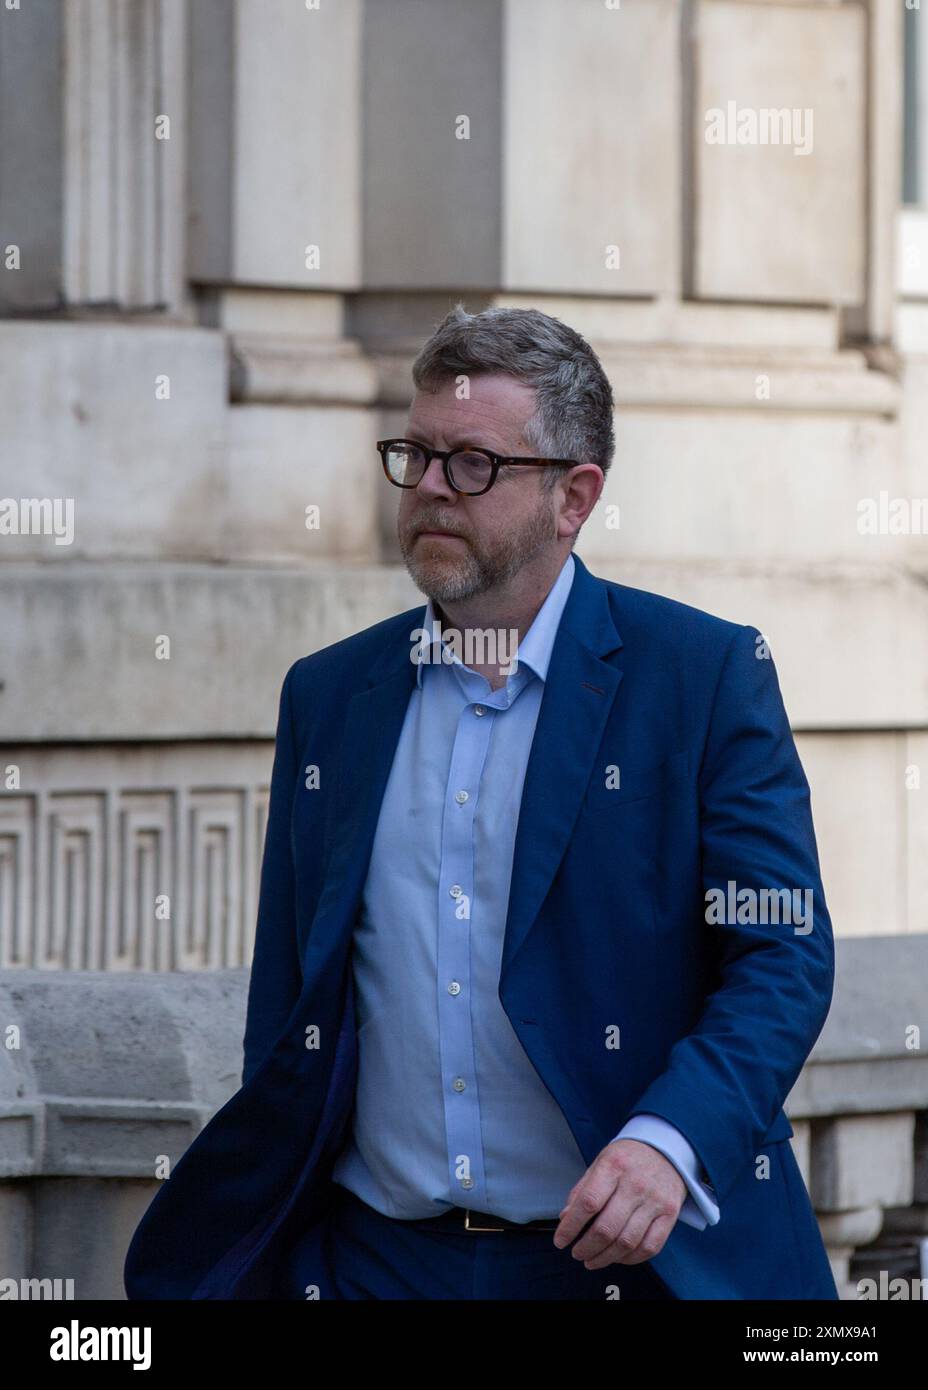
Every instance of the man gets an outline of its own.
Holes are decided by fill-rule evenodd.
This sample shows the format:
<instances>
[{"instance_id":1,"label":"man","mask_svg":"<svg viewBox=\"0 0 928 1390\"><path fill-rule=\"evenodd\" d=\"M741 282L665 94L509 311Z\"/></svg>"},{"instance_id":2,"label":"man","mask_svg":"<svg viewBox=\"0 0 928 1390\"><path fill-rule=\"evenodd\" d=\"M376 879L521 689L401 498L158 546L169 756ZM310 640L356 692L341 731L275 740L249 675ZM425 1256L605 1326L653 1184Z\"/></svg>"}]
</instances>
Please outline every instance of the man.
<instances>
[{"instance_id":1,"label":"man","mask_svg":"<svg viewBox=\"0 0 928 1390\"><path fill-rule=\"evenodd\" d=\"M172 1298L835 1299L838 1293L790 1143L783 1103L822 1027L833 991L833 938L821 886L809 799L768 651L759 633L663 598L595 578L571 550L601 493L613 453L612 393L599 361L578 333L538 311L493 309L471 316L457 305L425 345L412 371L417 389L403 437L378 444L386 477L399 491L398 535L406 566L429 602L296 662L283 683L244 1047L243 1086L192 1144L142 1220L125 1262L128 1296Z\"/></svg>"}]
</instances>

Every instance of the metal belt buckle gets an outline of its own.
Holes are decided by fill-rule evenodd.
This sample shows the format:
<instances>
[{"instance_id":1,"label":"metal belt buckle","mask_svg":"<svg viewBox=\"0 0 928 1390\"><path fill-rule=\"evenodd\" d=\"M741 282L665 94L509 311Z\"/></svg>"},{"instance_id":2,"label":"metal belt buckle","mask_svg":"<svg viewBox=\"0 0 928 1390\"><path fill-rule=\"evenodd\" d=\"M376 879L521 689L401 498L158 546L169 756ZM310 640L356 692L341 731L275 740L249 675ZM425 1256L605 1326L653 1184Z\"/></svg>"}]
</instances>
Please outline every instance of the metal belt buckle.
<instances>
[{"instance_id":1,"label":"metal belt buckle","mask_svg":"<svg viewBox=\"0 0 928 1390\"><path fill-rule=\"evenodd\" d=\"M501 1225L482 1226L472 1223L471 1218L471 1209L465 1209L465 1215L464 1228L469 1231L503 1231L507 1228ZM476 1216L482 1216L482 1213L475 1213Z\"/></svg>"}]
</instances>

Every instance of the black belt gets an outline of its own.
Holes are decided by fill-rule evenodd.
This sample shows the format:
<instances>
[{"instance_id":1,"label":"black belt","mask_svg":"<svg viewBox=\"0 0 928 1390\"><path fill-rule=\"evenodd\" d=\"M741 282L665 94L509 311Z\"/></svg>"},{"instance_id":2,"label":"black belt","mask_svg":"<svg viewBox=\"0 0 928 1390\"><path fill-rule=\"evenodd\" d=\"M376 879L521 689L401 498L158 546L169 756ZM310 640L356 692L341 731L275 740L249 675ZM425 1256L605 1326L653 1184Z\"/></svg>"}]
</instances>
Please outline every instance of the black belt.
<instances>
[{"instance_id":1,"label":"black belt","mask_svg":"<svg viewBox=\"0 0 928 1390\"><path fill-rule=\"evenodd\" d=\"M454 1232L509 1231L555 1231L560 1223L559 1218L534 1220L526 1223L516 1223L504 1218L454 1206L447 1211L432 1217L412 1219L386 1218L407 1225ZM338 1201L353 1203L366 1209L367 1205L352 1190L341 1184L335 1184Z\"/></svg>"},{"instance_id":2,"label":"black belt","mask_svg":"<svg viewBox=\"0 0 928 1390\"><path fill-rule=\"evenodd\" d=\"M423 1226L433 1229L474 1232L489 1231L525 1231L556 1230L560 1223L559 1219L539 1219L523 1223L512 1222L505 1218L455 1206L448 1211L431 1218L423 1218L405 1223L410 1225Z\"/></svg>"}]
</instances>

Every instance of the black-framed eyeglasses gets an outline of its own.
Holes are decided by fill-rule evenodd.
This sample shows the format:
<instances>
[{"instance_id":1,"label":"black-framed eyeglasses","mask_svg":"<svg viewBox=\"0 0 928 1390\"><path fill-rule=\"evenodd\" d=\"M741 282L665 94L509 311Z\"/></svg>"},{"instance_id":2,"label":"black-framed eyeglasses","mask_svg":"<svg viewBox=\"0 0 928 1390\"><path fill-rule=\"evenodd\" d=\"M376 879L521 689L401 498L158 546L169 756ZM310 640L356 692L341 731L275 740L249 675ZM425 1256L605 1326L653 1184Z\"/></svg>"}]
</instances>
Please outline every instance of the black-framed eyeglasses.
<instances>
[{"instance_id":1,"label":"black-framed eyeglasses","mask_svg":"<svg viewBox=\"0 0 928 1390\"><path fill-rule=\"evenodd\" d=\"M492 487L502 466L576 466L575 460L502 456L485 449L468 447L445 451L427 448L416 441L400 439L377 441L385 475L390 482L401 488L413 488L418 485L434 457L441 458L446 481L453 490L464 495L475 496L485 493Z\"/></svg>"}]
</instances>

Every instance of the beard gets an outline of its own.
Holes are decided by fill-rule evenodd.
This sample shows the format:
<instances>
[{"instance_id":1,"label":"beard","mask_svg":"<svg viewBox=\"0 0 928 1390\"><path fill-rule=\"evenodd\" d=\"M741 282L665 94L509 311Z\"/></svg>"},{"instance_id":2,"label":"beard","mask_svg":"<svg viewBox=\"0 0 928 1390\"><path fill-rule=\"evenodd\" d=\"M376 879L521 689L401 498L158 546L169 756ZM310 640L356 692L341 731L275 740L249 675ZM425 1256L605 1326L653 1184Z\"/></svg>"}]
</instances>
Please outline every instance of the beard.
<instances>
[{"instance_id":1,"label":"beard","mask_svg":"<svg viewBox=\"0 0 928 1390\"><path fill-rule=\"evenodd\" d=\"M438 514L420 514L406 526L398 528L399 545L409 574L418 588L436 603L462 601L508 583L537 552L557 538L553 494L541 494L532 513L498 539L488 540L468 536L455 542L419 537L420 530L447 530L459 536L454 517L444 521Z\"/></svg>"}]
</instances>

